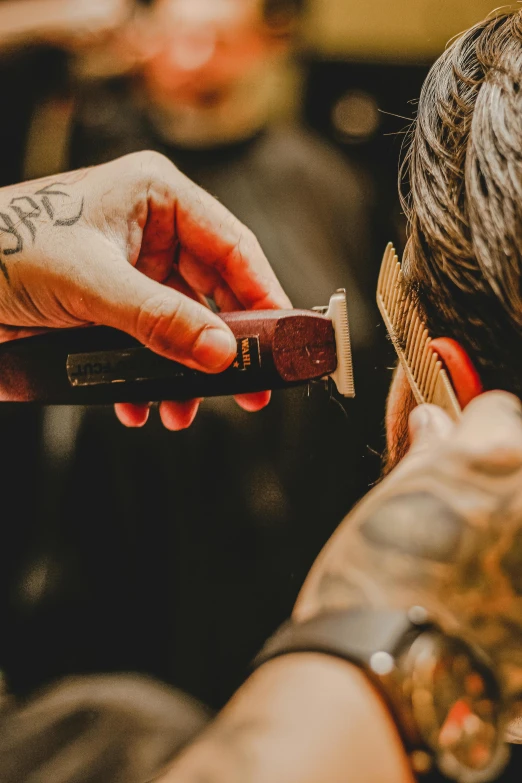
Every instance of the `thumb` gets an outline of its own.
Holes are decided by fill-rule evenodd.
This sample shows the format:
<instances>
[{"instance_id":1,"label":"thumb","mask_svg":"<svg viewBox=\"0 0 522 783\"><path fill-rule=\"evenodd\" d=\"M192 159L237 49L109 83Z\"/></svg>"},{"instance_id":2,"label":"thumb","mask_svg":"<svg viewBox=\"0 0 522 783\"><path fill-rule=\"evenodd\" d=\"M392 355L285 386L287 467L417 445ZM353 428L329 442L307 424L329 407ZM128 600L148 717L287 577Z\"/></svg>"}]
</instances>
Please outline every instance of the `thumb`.
<instances>
[{"instance_id":1,"label":"thumb","mask_svg":"<svg viewBox=\"0 0 522 783\"><path fill-rule=\"evenodd\" d=\"M423 404L414 408L409 417L409 431L411 447L410 451L418 452L427 449L435 439L446 439L454 429L454 424L450 417L438 406L430 404Z\"/></svg>"},{"instance_id":2,"label":"thumb","mask_svg":"<svg viewBox=\"0 0 522 783\"><path fill-rule=\"evenodd\" d=\"M149 278L128 264L122 265L117 262L112 265L104 265L98 280L94 282L94 291L92 299L84 298L84 306L88 308L89 320L127 332L148 348L159 354L195 369L213 373L222 371L230 364L237 352L236 341L231 331L220 318L209 309L178 291Z\"/></svg>"}]
</instances>

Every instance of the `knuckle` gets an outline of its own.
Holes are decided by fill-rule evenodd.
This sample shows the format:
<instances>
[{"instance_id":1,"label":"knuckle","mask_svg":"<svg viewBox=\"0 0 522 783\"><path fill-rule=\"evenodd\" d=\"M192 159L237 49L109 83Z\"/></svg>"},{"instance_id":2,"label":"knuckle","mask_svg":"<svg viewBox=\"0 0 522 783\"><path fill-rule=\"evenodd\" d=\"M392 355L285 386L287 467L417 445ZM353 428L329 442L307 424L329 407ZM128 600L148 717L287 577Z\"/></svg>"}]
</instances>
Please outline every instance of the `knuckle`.
<instances>
[{"instance_id":1,"label":"knuckle","mask_svg":"<svg viewBox=\"0 0 522 783\"><path fill-rule=\"evenodd\" d=\"M522 471L522 444L511 441L506 438L496 437L482 444L478 442L463 444L455 449L454 456L461 459L472 471L492 476L505 476Z\"/></svg>"},{"instance_id":2,"label":"knuckle","mask_svg":"<svg viewBox=\"0 0 522 783\"><path fill-rule=\"evenodd\" d=\"M252 230L245 226L236 218L231 215L231 227L234 239L229 248L223 256L223 257L217 260L215 265L218 272L222 274L227 272L231 264L239 260L258 261L263 254L260 243Z\"/></svg>"},{"instance_id":3,"label":"knuckle","mask_svg":"<svg viewBox=\"0 0 522 783\"><path fill-rule=\"evenodd\" d=\"M140 307L138 312L135 333L140 342L155 352L182 360L190 357L194 347L200 337L211 324L212 314L208 310L208 318L203 307L182 296L164 295L160 294L149 298Z\"/></svg>"},{"instance_id":4,"label":"knuckle","mask_svg":"<svg viewBox=\"0 0 522 783\"><path fill-rule=\"evenodd\" d=\"M246 245L250 253L261 253L261 247L259 241L253 231L250 228L244 227L240 230L242 230L242 238L240 241Z\"/></svg>"},{"instance_id":5,"label":"knuckle","mask_svg":"<svg viewBox=\"0 0 522 783\"><path fill-rule=\"evenodd\" d=\"M163 154L152 150L142 150L140 151L131 153L120 160L125 160L126 164L131 163L133 164L128 168L133 172L133 176L137 176L141 180L148 184L152 184L159 181L162 182L172 177L172 172L178 171L175 165Z\"/></svg>"},{"instance_id":6,"label":"knuckle","mask_svg":"<svg viewBox=\"0 0 522 783\"><path fill-rule=\"evenodd\" d=\"M166 156L154 150L148 149L150 150L141 150L130 154L128 158L134 158L136 162L146 166L163 165L168 164L173 166Z\"/></svg>"},{"instance_id":7,"label":"knuckle","mask_svg":"<svg viewBox=\"0 0 522 783\"><path fill-rule=\"evenodd\" d=\"M145 157L146 164L155 176L165 176L166 171L167 172L177 171L176 166L162 153L152 150L146 150L143 154Z\"/></svg>"},{"instance_id":8,"label":"knuckle","mask_svg":"<svg viewBox=\"0 0 522 783\"><path fill-rule=\"evenodd\" d=\"M136 321L136 334L140 342L151 349L161 353L172 352L173 348L182 348L187 339L186 331L183 327L183 315L184 305L182 299L166 295L158 295L145 300L139 308Z\"/></svg>"}]
</instances>

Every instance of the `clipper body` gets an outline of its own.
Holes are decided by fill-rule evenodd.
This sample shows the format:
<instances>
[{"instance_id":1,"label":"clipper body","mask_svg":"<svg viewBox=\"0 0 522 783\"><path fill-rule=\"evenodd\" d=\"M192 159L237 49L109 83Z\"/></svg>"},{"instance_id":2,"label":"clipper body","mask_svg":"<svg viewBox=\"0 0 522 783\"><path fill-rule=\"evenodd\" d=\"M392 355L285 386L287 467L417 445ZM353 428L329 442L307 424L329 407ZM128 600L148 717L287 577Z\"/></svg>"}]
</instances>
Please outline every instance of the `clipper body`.
<instances>
[{"instance_id":1,"label":"clipper body","mask_svg":"<svg viewBox=\"0 0 522 783\"><path fill-rule=\"evenodd\" d=\"M341 393L354 396L345 294L339 292L331 298L338 302L333 317L306 310L233 312L220 315L235 335L238 348L236 359L229 368L218 374L201 373L157 355L123 332L105 327L94 327L58 330L0 345L0 400L49 404L102 404L151 400L181 400L196 397L227 395L290 387L332 375L338 385L339 371L343 370ZM345 316L342 325L339 311Z\"/></svg>"}]
</instances>

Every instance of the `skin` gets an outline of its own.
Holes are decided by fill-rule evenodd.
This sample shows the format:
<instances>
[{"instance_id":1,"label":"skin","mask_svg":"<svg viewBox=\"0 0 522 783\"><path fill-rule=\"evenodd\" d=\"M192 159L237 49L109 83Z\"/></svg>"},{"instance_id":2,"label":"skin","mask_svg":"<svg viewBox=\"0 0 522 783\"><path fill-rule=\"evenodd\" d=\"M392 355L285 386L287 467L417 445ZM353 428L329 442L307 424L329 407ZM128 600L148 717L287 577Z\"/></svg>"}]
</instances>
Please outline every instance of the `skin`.
<instances>
[{"instance_id":1,"label":"skin","mask_svg":"<svg viewBox=\"0 0 522 783\"><path fill-rule=\"evenodd\" d=\"M466 635L489 653L504 686L506 701L520 690L522 671L522 587L520 579L522 552L522 405L517 398L502 392L488 392L468 405L458 426L434 405L417 407L410 418L411 449L403 461L345 519L318 558L305 583L294 611L294 619L303 620L327 610L366 606L407 608L422 603L443 628ZM163 776L160 783L219 783L223 781L298 783L340 783L352 778L358 781L412 781L411 770L391 720L370 683L360 671L342 661L317 654L289 655L263 665L242 687L209 730Z\"/></svg>"},{"instance_id":2,"label":"skin","mask_svg":"<svg viewBox=\"0 0 522 783\"><path fill-rule=\"evenodd\" d=\"M413 783L413 778L394 725L379 697L361 672L344 662L321 655L299 654L277 659L264 665L248 680L206 732L178 758L175 764L156 783L313 783L345 783L348 779L362 783Z\"/></svg>"},{"instance_id":3,"label":"skin","mask_svg":"<svg viewBox=\"0 0 522 783\"><path fill-rule=\"evenodd\" d=\"M183 175L165 157L153 152L135 153L105 165L0 189L0 341L5 341L50 328L102 324L126 331L152 350L195 369L211 372L223 371L235 357L236 349L232 333L205 304L205 297L212 297L220 310L284 308L290 305L254 235L215 200ZM189 426L197 411L199 400L186 403L162 402L160 416L169 430ZM147 420L148 405L117 405L117 416L128 426L140 426ZM268 403L269 393L238 397L238 403L248 410L257 410Z\"/></svg>"},{"instance_id":4,"label":"skin","mask_svg":"<svg viewBox=\"0 0 522 783\"><path fill-rule=\"evenodd\" d=\"M196 107L207 106L211 94L215 103L226 100L227 92L250 71L259 68L259 64L281 47L262 20L261 0L156 0L153 8L151 25L155 40L155 47L145 66L145 79L150 95L157 99Z\"/></svg>"}]
</instances>

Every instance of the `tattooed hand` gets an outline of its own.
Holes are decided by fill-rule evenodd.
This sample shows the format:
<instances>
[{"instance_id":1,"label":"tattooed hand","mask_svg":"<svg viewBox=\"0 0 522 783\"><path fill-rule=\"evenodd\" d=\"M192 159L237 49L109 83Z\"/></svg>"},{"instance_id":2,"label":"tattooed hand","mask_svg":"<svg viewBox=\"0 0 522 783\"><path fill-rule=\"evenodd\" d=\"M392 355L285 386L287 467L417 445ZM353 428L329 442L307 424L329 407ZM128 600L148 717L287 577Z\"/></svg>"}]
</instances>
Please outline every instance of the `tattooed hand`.
<instances>
[{"instance_id":1,"label":"tattooed hand","mask_svg":"<svg viewBox=\"0 0 522 783\"><path fill-rule=\"evenodd\" d=\"M425 606L446 630L462 630L489 652L512 693L522 686L522 406L518 399L505 393L491 392L479 397L467 407L460 424L455 427L441 410L432 406L417 407L409 420L413 448L397 468L352 511L328 543L312 569L296 605L293 616L301 620L324 610L359 605L384 606L407 608L416 604Z\"/></svg>"},{"instance_id":2,"label":"tattooed hand","mask_svg":"<svg viewBox=\"0 0 522 783\"><path fill-rule=\"evenodd\" d=\"M218 372L228 366L236 352L236 343L229 328L204 305L206 296L212 297L221 310L289 307L289 303L254 236L219 203L180 173L166 158L152 151L123 157L108 164L0 190L0 341L30 334L42 328L102 324L124 330L158 353L205 372ZM165 425L174 430L189 425L197 411L198 401L183 403L163 402L159 410ZM148 406L117 405L117 412L123 423L136 426L146 422ZM250 411L268 403L268 393L241 396L237 401Z\"/></svg>"}]
</instances>

